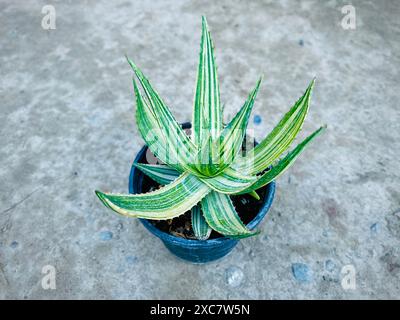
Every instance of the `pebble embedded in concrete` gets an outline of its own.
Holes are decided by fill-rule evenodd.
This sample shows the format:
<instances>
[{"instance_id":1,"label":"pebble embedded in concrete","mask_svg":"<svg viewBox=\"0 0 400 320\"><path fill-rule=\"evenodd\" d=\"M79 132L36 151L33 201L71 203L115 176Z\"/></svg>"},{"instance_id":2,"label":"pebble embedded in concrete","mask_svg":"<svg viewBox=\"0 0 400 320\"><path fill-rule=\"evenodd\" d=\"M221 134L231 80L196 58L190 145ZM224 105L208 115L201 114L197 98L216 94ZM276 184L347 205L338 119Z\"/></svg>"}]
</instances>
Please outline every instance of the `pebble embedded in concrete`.
<instances>
[{"instance_id":1,"label":"pebble embedded in concrete","mask_svg":"<svg viewBox=\"0 0 400 320\"><path fill-rule=\"evenodd\" d=\"M12 241L10 245L11 248L16 248L18 246L18 242L16 241Z\"/></svg>"},{"instance_id":2,"label":"pebble embedded in concrete","mask_svg":"<svg viewBox=\"0 0 400 320\"><path fill-rule=\"evenodd\" d=\"M227 269L225 273L226 277L226 281L229 285L233 287L237 287L240 286L244 278L244 275L242 269L238 268L240 267L232 266Z\"/></svg>"},{"instance_id":3,"label":"pebble embedded in concrete","mask_svg":"<svg viewBox=\"0 0 400 320\"><path fill-rule=\"evenodd\" d=\"M293 263L292 266L292 272L296 280L300 282L307 283L312 281L312 272L308 266L307 264L301 263Z\"/></svg>"},{"instance_id":4,"label":"pebble embedded in concrete","mask_svg":"<svg viewBox=\"0 0 400 320\"><path fill-rule=\"evenodd\" d=\"M329 259L325 261L325 269L330 272L334 271L336 267L336 264L330 259Z\"/></svg>"},{"instance_id":5,"label":"pebble embedded in concrete","mask_svg":"<svg viewBox=\"0 0 400 320\"><path fill-rule=\"evenodd\" d=\"M100 239L104 241L107 241L112 239L113 237L113 233L110 231L101 231L100 234Z\"/></svg>"},{"instance_id":6,"label":"pebble embedded in concrete","mask_svg":"<svg viewBox=\"0 0 400 320\"><path fill-rule=\"evenodd\" d=\"M260 115L255 115L253 119L254 124L259 125L262 121L262 119Z\"/></svg>"},{"instance_id":7,"label":"pebble embedded in concrete","mask_svg":"<svg viewBox=\"0 0 400 320\"><path fill-rule=\"evenodd\" d=\"M379 228L379 223L375 223L370 226L370 230L375 233L378 232Z\"/></svg>"},{"instance_id":8,"label":"pebble embedded in concrete","mask_svg":"<svg viewBox=\"0 0 400 320\"><path fill-rule=\"evenodd\" d=\"M131 265L137 262L138 260L139 259L135 256L127 256L125 259L128 264Z\"/></svg>"}]
</instances>

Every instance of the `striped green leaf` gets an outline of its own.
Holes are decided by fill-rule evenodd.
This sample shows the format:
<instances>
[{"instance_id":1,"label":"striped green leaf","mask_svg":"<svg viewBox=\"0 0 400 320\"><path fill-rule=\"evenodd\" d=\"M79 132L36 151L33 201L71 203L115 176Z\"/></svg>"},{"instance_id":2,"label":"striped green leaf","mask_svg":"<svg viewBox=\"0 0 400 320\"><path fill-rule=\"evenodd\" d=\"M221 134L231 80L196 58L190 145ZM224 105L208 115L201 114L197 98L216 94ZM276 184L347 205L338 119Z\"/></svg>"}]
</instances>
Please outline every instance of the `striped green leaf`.
<instances>
[{"instance_id":1,"label":"striped green leaf","mask_svg":"<svg viewBox=\"0 0 400 320\"><path fill-rule=\"evenodd\" d=\"M252 185L257 180L256 177L243 175L236 171L228 167L223 173L218 176L210 178L202 178L198 177L198 179L207 185L212 189L219 192L227 194L236 194ZM165 185L175 180L179 176L179 172L174 169L164 165L137 164L133 164L141 171L158 183ZM253 196L258 197L253 192Z\"/></svg>"},{"instance_id":2,"label":"striped green leaf","mask_svg":"<svg viewBox=\"0 0 400 320\"><path fill-rule=\"evenodd\" d=\"M166 144L167 151L171 152L174 154L179 165L196 175L200 175L191 164L194 160L190 158L197 153L197 148L178 123L164 102L138 67L128 58L127 59L140 83L145 93L148 103L145 105L140 93L134 81L135 93L143 108L147 107L149 111L138 114L147 120L148 125L147 128L158 133L163 134L163 139ZM140 121L144 122L142 118L138 121L138 125L141 125ZM149 134L142 131L141 129L142 136Z\"/></svg>"},{"instance_id":3,"label":"striped green leaf","mask_svg":"<svg viewBox=\"0 0 400 320\"><path fill-rule=\"evenodd\" d=\"M254 198L254 199L259 200L261 199L257 192L255 190L251 190L253 191L248 192L248 196L249 195Z\"/></svg>"},{"instance_id":4,"label":"striped green leaf","mask_svg":"<svg viewBox=\"0 0 400 320\"><path fill-rule=\"evenodd\" d=\"M211 234L212 230L208 225L202 214L201 210L200 205L195 205L191 210L191 216L192 228L195 235L198 240L207 240Z\"/></svg>"},{"instance_id":5,"label":"striped green leaf","mask_svg":"<svg viewBox=\"0 0 400 320\"><path fill-rule=\"evenodd\" d=\"M209 188L194 176L188 173L184 173L173 182L155 191L143 194L127 195L103 193L97 190L96 194L103 203L105 205L114 211L124 216L160 220L170 219L179 216L189 210L201 200L205 196L210 192Z\"/></svg>"},{"instance_id":6,"label":"striped green leaf","mask_svg":"<svg viewBox=\"0 0 400 320\"><path fill-rule=\"evenodd\" d=\"M133 165L137 168L152 179L158 183L162 185L166 185L170 183L176 179L180 174L179 172L172 168L165 165L159 165L145 164L137 163Z\"/></svg>"},{"instance_id":7,"label":"striped green leaf","mask_svg":"<svg viewBox=\"0 0 400 320\"><path fill-rule=\"evenodd\" d=\"M250 169L245 161L249 159L238 158L237 163L233 165L237 170L251 174L258 174L266 169L288 148L295 138L298 133L301 129L309 108L311 94L315 81L313 80L308 87L304 94L294 105L273 130L263 141L254 148L254 160Z\"/></svg>"},{"instance_id":8,"label":"striped green leaf","mask_svg":"<svg viewBox=\"0 0 400 320\"><path fill-rule=\"evenodd\" d=\"M185 164L180 164L177 154L174 150L170 151L168 141L165 136L165 131L159 127L158 120L147 103L143 98L137 86L135 81L133 81L134 90L137 102L136 117L137 126L142 137L149 148L158 159L180 172L184 171Z\"/></svg>"},{"instance_id":9,"label":"striped green leaf","mask_svg":"<svg viewBox=\"0 0 400 320\"><path fill-rule=\"evenodd\" d=\"M209 178L199 178L202 182L206 184L215 191L226 194L235 194L250 187L256 180L255 176L244 175L233 169L228 168L219 175Z\"/></svg>"},{"instance_id":10,"label":"striped green leaf","mask_svg":"<svg viewBox=\"0 0 400 320\"><path fill-rule=\"evenodd\" d=\"M219 174L231 164L241 149L247 126L249 117L254 104L255 99L261 83L261 77L257 83L255 89L250 94L247 100L240 110L235 116L224 128L217 141L213 142L210 135L200 148L197 158L199 163L197 167L200 172L209 177L213 177Z\"/></svg>"},{"instance_id":11,"label":"striped green leaf","mask_svg":"<svg viewBox=\"0 0 400 320\"><path fill-rule=\"evenodd\" d=\"M218 141L212 141L211 135L209 135L205 142L201 145L199 150L195 157L195 164L198 171L202 173L206 177L211 177L215 176L220 172L219 149L219 145Z\"/></svg>"},{"instance_id":12,"label":"striped green leaf","mask_svg":"<svg viewBox=\"0 0 400 320\"><path fill-rule=\"evenodd\" d=\"M258 233L249 230L243 223L237 213L229 196L212 191L201 201L201 204L204 217L209 226L214 230L230 238L243 238L255 235Z\"/></svg>"},{"instance_id":13,"label":"striped green leaf","mask_svg":"<svg viewBox=\"0 0 400 320\"><path fill-rule=\"evenodd\" d=\"M217 71L214 54L214 48L205 17L202 17L202 32L199 63L198 67L196 91L194 99L193 116L192 126L194 143L211 154L211 159L214 159L213 154L215 150L212 145L220 135L222 128L222 109L220 101L219 84L218 82ZM212 163L207 163L203 157L204 153L199 153L197 163L204 166L198 167L208 175L216 172L219 169Z\"/></svg>"},{"instance_id":14,"label":"striped green leaf","mask_svg":"<svg viewBox=\"0 0 400 320\"><path fill-rule=\"evenodd\" d=\"M232 163L236 156L242 148L243 141L245 136L249 118L254 104L255 99L259 90L262 79L260 78L257 83L256 86L251 93L239 112L235 116L224 129L220 137L220 149L219 156L223 164L220 166L220 170L224 169Z\"/></svg>"},{"instance_id":15,"label":"striped green leaf","mask_svg":"<svg viewBox=\"0 0 400 320\"><path fill-rule=\"evenodd\" d=\"M321 133L326 127L321 127L309 136L303 141L299 144L281 160L269 170L260 176L260 178L252 185L247 189L241 192L240 194L247 193L258 189L266 185L278 177L283 173L294 163L297 158L311 141Z\"/></svg>"}]
</instances>

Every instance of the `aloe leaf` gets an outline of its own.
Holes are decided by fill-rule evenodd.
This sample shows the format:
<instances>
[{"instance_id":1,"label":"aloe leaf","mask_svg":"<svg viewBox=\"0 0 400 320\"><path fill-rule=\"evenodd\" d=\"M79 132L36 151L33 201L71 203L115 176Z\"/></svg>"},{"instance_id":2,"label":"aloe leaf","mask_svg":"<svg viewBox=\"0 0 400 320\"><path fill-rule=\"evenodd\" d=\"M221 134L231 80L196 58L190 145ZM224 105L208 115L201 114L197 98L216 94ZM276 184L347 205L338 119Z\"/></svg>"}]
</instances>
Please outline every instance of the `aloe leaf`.
<instances>
[{"instance_id":1,"label":"aloe leaf","mask_svg":"<svg viewBox=\"0 0 400 320\"><path fill-rule=\"evenodd\" d=\"M150 110L151 114L144 112L139 115L150 118L148 123L151 124L150 129L157 131L157 134L162 133L167 147L170 152L175 153L179 165L183 166L186 170L198 175L199 173L195 170L191 164L194 160L190 158L193 154L197 154L197 148L183 130L174 117L166 105L139 68L128 58L127 59L140 83L144 91L148 101L146 107ZM135 90L135 94L141 96L134 82ZM143 105L143 99L141 99Z\"/></svg>"},{"instance_id":2,"label":"aloe leaf","mask_svg":"<svg viewBox=\"0 0 400 320\"><path fill-rule=\"evenodd\" d=\"M211 178L199 178L202 182L206 184L215 191L226 194L235 194L250 187L257 179L255 176L244 175L233 169L228 168L219 175Z\"/></svg>"},{"instance_id":3,"label":"aloe leaf","mask_svg":"<svg viewBox=\"0 0 400 320\"><path fill-rule=\"evenodd\" d=\"M202 33L200 49L200 55L197 76L197 83L194 101L193 120L193 137L196 145L201 146L211 133L212 140L216 139L220 134L222 127L222 108L220 103L219 82L218 84L217 69L214 54L214 48L210 33L208 29L206 18L203 15L202 20Z\"/></svg>"},{"instance_id":4,"label":"aloe leaf","mask_svg":"<svg viewBox=\"0 0 400 320\"><path fill-rule=\"evenodd\" d=\"M202 35L201 39L199 63L198 68L196 90L194 100L192 128L193 132L193 139L195 144L199 147L205 148L211 153L215 152L212 145L220 135L222 128L222 109L220 101L220 96L218 79L214 53L214 47L205 17L203 15L202 20ZM199 154L198 163L203 165L205 160L201 158L201 154ZM216 171L211 163L205 163L210 167L209 170Z\"/></svg>"},{"instance_id":5,"label":"aloe leaf","mask_svg":"<svg viewBox=\"0 0 400 320\"><path fill-rule=\"evenodd\" d=\"M127 195L103 193L96 190L96 194L105 206L122 215L132 217L160 220L170 219L179 216L189 210L201 200L205 196L210 192L209 188L194 176L187 173L184 173L173 182L155 191L143 194Z\"/></svg>"},{"instance_id":6,"label":"aloe leaf","mask_svg":"<svg viewBox=\"0 0 400 320\"><path fill-rule=\"evenodd\" d=\"M254 158L250 169L244 158L238 158L238 162L233 165L238 171L245 171L251 174L258 174L266 169L289 147L301 129L309 108L311 94L315 81L313 80L308 87L304 94L285 115L269 135L259 144L254 148L253 153Z\"/></svg>"},{"instance_id":7,"label":"aloe leaf","mask_svg":"<svg viewBox=\"0 0 400 320\"><path fill-rule=\"evenodd\" d=\"M310 135L298 145L282 159L268 171L261 175L259 179L252 185L247 189L239 193L240 194L247 193L258 189L266 185L275 179L283 173L294 163L297 158L311 141L321 133L327 127L321 127Z\"/></svg>"},{"instance_id":8,"label":"aloe leaf","mask_svg":"<svg viewBox=\"0 0 400 320\"><path fill-rule=\"evenodd\" d=\"M133 165L137 168L152 179L158 183L162 185L166 185L170 183L176 179L180 174L178 171L165 165L157 165L145 164L137 163Z\"/></svg>"},{"instance_id":9,"label":"aloe leaf","mask_svg":"<svg viewBox=\"0 0 400 320\"><path fill-rule=\"evenodd\" d=\"M181 165L177 155L176 150L170 150L171 146L165 136L165 131L159 127L158 121L147 102L143 98L134 80L133 81L134 91L136 98L137 105L136 112L136 121L139 132L149 148L158 159L179 171L182 172L184 168L184 164Z\"/></svg>"},{"instance_id":10,"label":"aloe leaf","mask_svg":"<svg viewBox=\"0 0 400 320\"><path fill-rule=\"evenodd\" d=\"M219 155L223 165L221 165L220 170L224 169L232 163L236 156L242 148L243 140L245 136L249 118L254 104L255 99L259 90L262 79L261 77L257 82L255 87L244 104L241 109L223 130L220 139L220 153Z\"/></svg>"},{"instance_id":11,"label":"aloe leaf","mask_svg":"<svg viewBox=\"0 0 400 320\"><path fill-rule=\"evenodd\" d=\"M218 158L219 152L219 145L217 141L212 141L211 135L209 135L201 146L200 149L194 158L196 162L195 164L198 171L202 173L206 177L212 177L218 174L221 170L220 171L219 156Z\"/></svg>"},{"instance_id":12,"label":"aloe leaf","mask_svg":"<svg viewBox=\"0 0 400 320\"><path fill-rule=\"evenodd\" d=\"M237 213L229 196L213 191L201 200L203 215L208 225L214 230L230 238L243 238L252 236L257 234L258 232L250 231L243 223Z\"/></svg>"},{"instance_id":13,"label":"aloe leaf","mask_svg":"<svg viewBox=\"0 0 400 320\"><path fill-rule=\"evenodd\" d=\"M236 194L252 185L257 179L255 176L249 176L243 175L236 171L228 167L221 175L210 178L202 178L198 177L198 179L215 191L227 194ZM174 169L164 165L133 164L144 173L158 183L165 185L175 180L179 176L179 172ZM251 194L257 198L258 195Z\"/></svg>"},{"instance_id":14,"label":"aloe leaf","mask_svg":"<svg viewBox=\"0 0 400 320\"><path fill-rule=\"evenodd\" d=\"M211 234L212 230L208 225L202 214L201 210L200 205L197 205L191 208L191 216L192 228L197 239L200 240L207 240Z\"/></svg>"},{"instance_id":15,"label":"aloe leaf","mask_svg":"<svg viewBox=\"0 0 400 320\"><path fill-rule=\"evenodd\" d=\"M257 200L260 200L260 196L258 194L255 190L253 190L248 193L251 197L252 197Z\"/></svg>"}]
</instances>

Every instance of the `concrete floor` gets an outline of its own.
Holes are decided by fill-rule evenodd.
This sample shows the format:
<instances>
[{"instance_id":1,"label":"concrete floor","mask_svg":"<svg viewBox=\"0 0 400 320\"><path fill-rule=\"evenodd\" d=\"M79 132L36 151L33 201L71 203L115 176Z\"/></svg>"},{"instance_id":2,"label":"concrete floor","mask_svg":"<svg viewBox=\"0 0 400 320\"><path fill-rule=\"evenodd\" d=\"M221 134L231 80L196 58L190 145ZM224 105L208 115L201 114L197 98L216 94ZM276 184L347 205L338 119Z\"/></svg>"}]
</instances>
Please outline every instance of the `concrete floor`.
<instances>
[{"instance_id":1,"label":"concrete floor","mask_svg":"<svg viewBox=\"0 0 400 320\"><path fill-rule=\"evenodd\" d=\"M224 299L353 299L400 298L400 132L399 128L400 6L399 1L351 1L356 10L356 30L346 30L341 27L343 1L254 1L65 1L26 1L0 0L0 122L0 298L37 299L213 298ZM201 13L206 15L214 38L221 85L221 94L228 117L240 107L259 75L264 74L265 80L253 112L255 117L250 126L260 140L300 95L316 74L317 81L312 104L301 138L322 124L328 124L328 131L306 151L293 167L278 180L276 199L259 236L241 241L232 254L220 261L207 265L191 265L176 259L134 219L119 218L104 207L95 196L94 189L126 193L131 162L143 143L136 129L131 79L132 73L124 58L125 52L136 61L171 107L179 121L190 120L201 27ZM43 5L52 4L56 10L56 30L44 30L41 25ZM55 266L56 290L46 290L41 286L45 265ZM347 290L341 285L346 265L354 267L356 288Z\"/></svg>"}]
</instances>

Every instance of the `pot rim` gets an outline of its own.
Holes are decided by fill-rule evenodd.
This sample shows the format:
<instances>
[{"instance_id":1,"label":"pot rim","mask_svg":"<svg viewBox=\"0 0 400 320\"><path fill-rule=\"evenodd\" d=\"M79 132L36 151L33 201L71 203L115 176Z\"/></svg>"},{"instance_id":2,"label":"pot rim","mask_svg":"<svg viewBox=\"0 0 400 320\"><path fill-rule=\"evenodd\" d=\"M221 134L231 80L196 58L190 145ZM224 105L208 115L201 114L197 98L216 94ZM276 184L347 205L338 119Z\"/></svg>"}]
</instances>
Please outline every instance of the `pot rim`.
<instances>
[{"instance_id":1,"label":"pot rim","mask_svg":"<svg viewBox=\"0 0 400 320\"><path fill-rule=\"evenodd\" d=\"M182 246L199 247L221 245L229 241L239 241L236 239L229 238L224 236L219 238L204 240L187 239L175 236L165 232L157 228L147 219L140 218L141 223L153 234L162 240ZM254 219L247 224L247 227L251 230L255 228L260 223L267 213L272 204L274 197L276 185L274 180L267 185L267 188L262 206ZM142 176L139 176L140 181L138 183L141 187L144 174L134 166L132 165L129 178L129 193L133 194L140 193L141 189L139 191L134 183L134 178L138 173ZM134 163L138 163L146 153L148 146L144 145L137 154L133 162ZM182 124L183 129L191 128L191 124L187 122Z\"/></svg>"}]
</instances>

